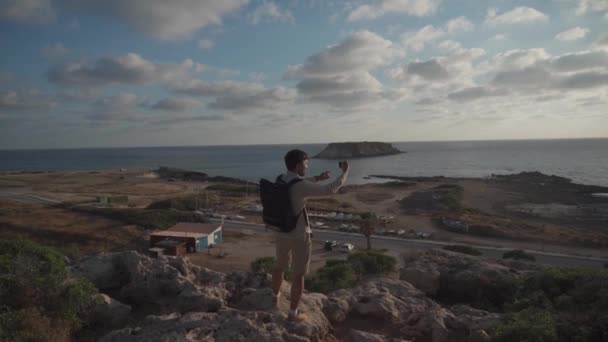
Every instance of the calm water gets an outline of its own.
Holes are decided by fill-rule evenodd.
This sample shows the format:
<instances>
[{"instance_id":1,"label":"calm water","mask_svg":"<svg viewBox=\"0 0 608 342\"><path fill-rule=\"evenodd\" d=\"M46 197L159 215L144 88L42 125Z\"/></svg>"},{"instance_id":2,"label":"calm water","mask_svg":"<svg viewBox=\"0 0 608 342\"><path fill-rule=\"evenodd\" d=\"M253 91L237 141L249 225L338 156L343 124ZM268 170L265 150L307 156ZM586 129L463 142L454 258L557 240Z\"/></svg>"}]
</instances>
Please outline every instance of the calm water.
<instances>
[{"instance_id":1,"label":"calm water","mask_svg":"<svg viewBox=\"0 0 608 342\"><path fill-rule=\"evenodd\" d=\"M504 174L525 171L536 171L568 177L580 183L608 186L608 139L579 139L575 140L529 140L507 141L443 142L411 142L393 143L394 146L408 153L391 156L352 160L349 183L367 182L363 177L372 174L381 174L407 176L432 176L437 175L471 177L483 177L492 174ZM201 171L213 175L221 175L256 181L263 177L274 177L285 169L282 158L290 148L300 148L313 155L322 150L326 144L305 144L301 145L263 145L130 148L70 149L44 150L0 150L0 170L26 170L30 171L51 170L87 170L121 168L156 168L161 165ZM338 173L337 161L310 160L310 173L315 174L327 170Z\"/></svg>"}]
</instances>

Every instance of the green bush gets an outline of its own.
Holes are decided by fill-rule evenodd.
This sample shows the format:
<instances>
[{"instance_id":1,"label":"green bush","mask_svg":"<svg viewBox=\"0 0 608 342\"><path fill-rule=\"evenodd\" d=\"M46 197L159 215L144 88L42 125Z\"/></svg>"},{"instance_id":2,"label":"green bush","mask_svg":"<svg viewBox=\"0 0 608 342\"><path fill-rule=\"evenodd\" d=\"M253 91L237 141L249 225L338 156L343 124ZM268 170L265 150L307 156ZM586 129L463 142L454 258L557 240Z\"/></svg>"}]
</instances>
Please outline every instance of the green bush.
<instances>
[{"instance_id":1,"label":"green bush","mask_svg":"<svg viewBox=\"0 0 608 342\"><path fill-rule=\"evenodd\" d=\"M340 260L328 260L325 265L315 273L305 279L305 287L310 291L315 292L328 293L343 288L351 288L355 283L355 278L354 271L350 263Z\"/></svg>"},{"instance_id":2,"label":"green bush","mask_svg":"<svg viewBox=\"0 0 608 342\"><path fill-rule=\"evenodd\" d=\"M275 257L262 257L258 258L251 263L251 268L252 272L257 273L270 273L274 272L276 263ZM293 280L293 271L291 267L285 272L284 277L285 280Z\"/></svg>"},{"instance_id":3,"label":"green bush","mask_svg":"<svg viewBox=\"0 0 608 342\"><path fill-rule=\"evenodd\" d=\"M522 259L524 260L535 261L536 259L533 255L529 254L522 250L514 250L506 252L502 255L503 259L509 259L509 258L518 260Z\"/></svg>"},{"instance_id":4,"label":"green bush","mask_svg":"<svg viewBox=\"0 0 608 342\"><path fill-rule=\"evenodd\" d=\"M470 246L460 245L447 245L449 246L444 246L443 249L455 252L471 255L475 256L479 256L483 254L482 252L475 248Z\"/></svg>"},{"instance_id":5,"label":"green bush","mask_svg":"<svg viewBox=\"0 0 608 342\"><path fill-rule=\"evenodd\" d=\"M553 315L550 312L531 309L518 312L509 316L505 321L496 328L493 337L493 341L498 342L511 342L515 341L538 342L549 342L558 341L558 336Z\"/></svg>"},{"instance_id":6,"label":"green bush","mask_svg":"<svg viewBox=\"0 0 608 342\"><path fill-rule=\"evenodd\" d=\"M495 330L493 335L497 341L605 341L608 337L608 271L579 268L549 268L529 275L520 282L516 292L506 307L508 314L506 318Z\"/></svg>"},{"instance_id":7,"label":"green bush","mask_svg":"<svg viewBox=\"0 0 608 342\"><path fill-rule=\"evenodd\" d=\"M375 275L387 275L396 270L397 261L394 257L375 251L361 251L349 255L347 259L348 262L359 279L366 276Z\"/></svg>"},{"instance_id":8,"label":"green bush","mask_svg":"<svg viewBox=\"0 0 608 342\"><path fill-rule=\"evenodd\" d=\"M22 239L0 241L0 341L45 341L52 337L52 340L70 340L66 337L87 323L95 303L93 295L98 291L89 281L82 279L72 279L68 277L68 272L63 260L63 255L53 249L39 245L31 241Z\"/></svg>"}]
</instances>

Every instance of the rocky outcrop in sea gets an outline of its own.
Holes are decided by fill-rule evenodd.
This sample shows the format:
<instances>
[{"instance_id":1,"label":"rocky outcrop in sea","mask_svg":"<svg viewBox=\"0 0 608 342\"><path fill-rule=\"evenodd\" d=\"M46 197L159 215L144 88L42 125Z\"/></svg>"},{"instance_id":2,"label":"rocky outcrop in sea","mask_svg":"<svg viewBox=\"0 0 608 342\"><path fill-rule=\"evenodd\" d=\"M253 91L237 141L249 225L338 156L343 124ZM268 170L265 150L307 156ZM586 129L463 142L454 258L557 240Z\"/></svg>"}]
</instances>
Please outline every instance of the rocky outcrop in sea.
<instances>
[{"instance_id":1,"label":"rocky outcrop in sea","mask_svg":"<svg viewBox=\"0 0 608 342\"><path fill-rule=\"evenodd\" d=\"M321 152L314 156L314 158L323 159L340 159L359 158L379 156L399 154L403 152L395 148L390 143L376 142L345 142L343 143L331 143L327 146Z\"/></svg>"}]
</instances>

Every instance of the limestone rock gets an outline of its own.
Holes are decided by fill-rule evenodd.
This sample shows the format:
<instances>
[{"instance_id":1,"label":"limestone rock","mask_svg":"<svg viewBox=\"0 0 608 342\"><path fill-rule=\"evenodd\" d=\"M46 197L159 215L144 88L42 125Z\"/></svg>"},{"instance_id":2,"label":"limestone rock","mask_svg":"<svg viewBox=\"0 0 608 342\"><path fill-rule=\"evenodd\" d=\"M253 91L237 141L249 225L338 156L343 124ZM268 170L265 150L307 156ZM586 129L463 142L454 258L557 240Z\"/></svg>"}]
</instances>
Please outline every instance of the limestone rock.
<instances>
[{"instance_id":1,"label":"limestone rock","mask_svg":"<svg viewBox=\"0 0 608 342\"><path fill-rule=\"evenodd\" d=\"M122 303L104 294L98 294L96 299L100 302L94 307L93 318L94 322L99 325L115 327L123 326L127 323L131 310L131 306Z\"/></svg>"}]
</instances>

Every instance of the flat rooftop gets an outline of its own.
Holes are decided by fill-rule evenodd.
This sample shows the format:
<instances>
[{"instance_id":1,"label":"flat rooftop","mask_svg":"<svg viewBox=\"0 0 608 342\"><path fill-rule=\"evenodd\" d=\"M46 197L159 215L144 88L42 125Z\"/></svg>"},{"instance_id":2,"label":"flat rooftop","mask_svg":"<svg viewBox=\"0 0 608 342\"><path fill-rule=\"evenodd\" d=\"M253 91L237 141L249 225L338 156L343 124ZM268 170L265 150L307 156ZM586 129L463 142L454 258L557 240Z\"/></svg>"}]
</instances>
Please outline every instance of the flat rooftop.
<instances>
[{"instance_id":1,"label":"flat rooftop","mask_svg":"<svg viewBox=\"0 0 608 342\"><path fill-rule=\"evenodd\" d=\"M163 231L155 232L151 233L151 236L173 237L186 238L199 238L207 236L215 231L220 228L221 228L221 224L215 223L191 223L181 222Z\"/></svg>"}]
</instances>

